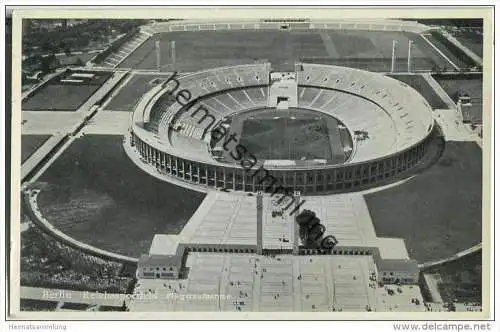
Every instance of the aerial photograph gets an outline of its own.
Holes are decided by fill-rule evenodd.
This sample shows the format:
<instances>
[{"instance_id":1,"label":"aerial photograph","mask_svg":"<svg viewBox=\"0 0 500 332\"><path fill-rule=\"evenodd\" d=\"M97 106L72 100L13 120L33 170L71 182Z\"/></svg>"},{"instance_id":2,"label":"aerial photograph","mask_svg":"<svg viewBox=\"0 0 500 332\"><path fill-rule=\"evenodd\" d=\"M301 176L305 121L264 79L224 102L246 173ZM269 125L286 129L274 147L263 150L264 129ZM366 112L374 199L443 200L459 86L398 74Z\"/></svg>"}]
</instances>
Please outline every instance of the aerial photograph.
<instances>
[{"instance_id":1,"label":"aerial photograph","mask_svg":"<svg viewBox=\"0 0 500 332\"><path fill-rule=\"evenodd\" d=\"M490 105L483 104L483 19L422 19L399 17L364 19L265 16L259 19L180 19L172 16L163 19L23 18L21 84L11 88L21 89L20 222L20 312L398 312L483 312L483 242L483 115L490 122Z\"/></svg>"}]
</instances>

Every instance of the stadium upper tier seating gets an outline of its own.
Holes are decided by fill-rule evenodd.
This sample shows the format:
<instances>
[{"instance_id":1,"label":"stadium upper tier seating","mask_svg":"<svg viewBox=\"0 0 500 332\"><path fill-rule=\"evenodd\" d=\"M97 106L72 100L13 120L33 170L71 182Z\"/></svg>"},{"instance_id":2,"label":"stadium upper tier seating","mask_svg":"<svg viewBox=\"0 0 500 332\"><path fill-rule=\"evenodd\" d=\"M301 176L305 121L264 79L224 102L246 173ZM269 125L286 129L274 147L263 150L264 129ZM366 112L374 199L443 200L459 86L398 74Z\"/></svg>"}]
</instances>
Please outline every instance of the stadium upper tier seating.
<instances>
[{"instance_id":1,"label":"stadium upper tier seating","mask_svg":"<svg viewBox=\"0 0 500 332\"><path fill-rule=\"evenodd\" d=\"M429 131L432 127L433 120L431 107L427 102L417 91L403 83L394 79L366 71L343 67L308 64L303 64L303 71L298 73L299 86L302 86L302 91L299 90L299 106L329 113L338 118L353 132L357 130L367 131L371 141L376 139L377 145L370 144L370 149L360 150L364 144L357 144L356 160L364 160L369 159L379 151L393 152L407 148L421 140ZM344 92L340 96L335 92Z\"/></svg>"},{"instance_id":2,"label":"stadium upper tier seating","mask_svg":"<svg viewBox=\"0 0 500 332\"><path fill-rule=\"evenodd\" d=\"M266 87L269 83L269 64L258 64L214 69L185 76L178 78L179 84L172 80L166 82L160 87L161 91L157 95L168 94L173 94L172 98L154 97L144 110L144 123L148 123L148 128L162 138L168 137L168 130L174 128L182 134L188 135L198 139L202 138L205 130L198 125L196 117L190 117L186 108L175 100L175 95L181 90L188 90L193 103L189 109L195 109L202 104L211 114L219 119L232 112L251 107L263 107L267 101L267 88L257 88L258 91L254 92L249 88L244 92L242 88L262 86ZM204 98L196 103L200 96Z\"/></svg>"}]
</instances>

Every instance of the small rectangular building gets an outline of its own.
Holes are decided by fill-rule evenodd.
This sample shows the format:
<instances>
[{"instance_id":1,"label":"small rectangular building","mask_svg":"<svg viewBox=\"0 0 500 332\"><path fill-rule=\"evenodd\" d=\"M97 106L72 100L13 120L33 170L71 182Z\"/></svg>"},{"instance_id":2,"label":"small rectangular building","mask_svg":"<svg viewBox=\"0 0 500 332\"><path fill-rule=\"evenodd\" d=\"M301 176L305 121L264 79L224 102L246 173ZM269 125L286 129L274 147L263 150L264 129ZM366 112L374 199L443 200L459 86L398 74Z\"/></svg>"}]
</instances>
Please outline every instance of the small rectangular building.
<instances>
[{"instance_id":1,"label":"small rectangular building","mask_svg":"<svg viewBox=\"0 0 500 332\"><path fill-rule=\"evenodd\" d=\"M94 78L95 74L93 73L77 73L79 72L71 74L71 77L76 78L81 78L90 79Z\"/></svg>"},{"instance_id":2,"label":"small rectangular building","mask_svg":"<svg viewBox=\"0 0 500 332\"><path fill-rule=\"evenodd\" d=\"M376 263L378 274L378 281L384 284L417 284L419 279L419 270L417 261L412 259L405 260L397 259L377 259Z\"/></svg>"},{"instance_id":3,"label":"small rectangular building","mask_svg":"<svg viewBox=\"0 0 500 332\"><path fill-rule=\"evenodd\" d=\"M297 107L298 103L298 88L297 77L295 72L274 72L270 74L270 85L268 89L268 107L282 109L286 109L290 107Z\"/></svg>"},{"instance_id":4,"label":"small rectangular building","mask_svg":"<svg viewBox=\"0 0 500 332\"><path fill-rule=\"evenodd\" d=\"M156 279L177 279L179 278L183 268L186 252L184 246L178 244L177 239L171 236L163 234L157 234L153 239L149 254L144 254L140 256L136 273L137 278Z\"/></svg>"},{"instance_id":5,"label":"small rectangular building","mask_svg":"<svg viewBox=\"0 0 500 332\"><path fill-rule=\"evenodd\" d=\"M174 256L174 257L166 255L151 255L143 254L139 259L138 264L137 273L137 278L156 279L178 279L182 267L181 260Z\"/></svg>"}]
</instances>

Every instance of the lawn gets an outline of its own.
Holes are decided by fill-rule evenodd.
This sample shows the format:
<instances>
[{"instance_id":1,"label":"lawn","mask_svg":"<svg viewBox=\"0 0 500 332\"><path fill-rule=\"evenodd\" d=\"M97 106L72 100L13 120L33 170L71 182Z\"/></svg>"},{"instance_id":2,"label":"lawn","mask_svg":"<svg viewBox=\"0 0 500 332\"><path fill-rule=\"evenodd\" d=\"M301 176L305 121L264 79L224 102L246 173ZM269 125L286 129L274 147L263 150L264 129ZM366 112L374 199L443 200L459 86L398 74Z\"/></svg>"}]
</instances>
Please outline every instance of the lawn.
<instances>
[{"instance_id":1,"label":"lawn","mask_svg":"<svg viewBox=\"0 0 500 332\"><path fill-rule=\"evenodd\" d=\"M33 95L22 102L22 109L26 111L75 111L89 98L98 90L99 86L97 85L85 85L63 84L59 85L49 84L44 86Z\"/></svg>"},{"instance_id":2,"label":"lawn","mask_svg":"<svg viewBox=\"0 0 500 332\"><path fill-rule=\"evenodd\" d=\"M117 94L110 102L106 107L106 110L115 111L119 111L132 112L135 105L145 93L153 87L152 81L159 78L164 80L168 79L169 75L157 75L135 74L131 79Z\"/></svg>"},{"instance_id":3,"label":"lawn","mask_svg":"<svg viewBox=\"0 0 500 332\"><path fill-rule=\"evenodd\" d=\"M454 64L460 68L466 68L472 66L475 64L464 52L449 41L442 35L438 32L434 32L431 34L426 34L426 38L435 46ZM448 61L445 66L440 66L443 68L445 67L449 70L453 70L454 68Z\"/></svg>"},{"instance_id":4,"label":"lawn","mask_svg":"<svg viewBox=\"0 0 500 332\"><path fill-rule=\"evenodd\" d=\"M243 30L239 31L207 31L162 33L161 38L162 70L173 70L170 41L175 41L176 64L175 69L179 71L194 71L215 67L251 63L258 61L269 61L277 68L299 61L340 65L375 71L390 71L393 40L397 41L396 52L396 71L407 71L407 48L409 39L413 41L412 52L412 70L427 70L437 66L450 66L448 62L419 35L407 32L351 30L330 30L326 32L318 30L295 30L289 31L267 30ZM156 69L156 56L154 42L151 38L135 51L118 66L123 68Z\"/></svg>"},{"instance_id":5,"label":"lawn","mask_svg":"<svg viewBox=\"0 0 500 332\"><path fill-rule=\"evenodd\" d=\"M67 56L68 55L57 56L58 61L60 62L62 66L77 65L80 60L84 66L84 64L95 56L97 54L82 53L84 54L78 54Z\"/></svg>"},{"instance_id":6,"label":"lawn","mask_svg":"<svg viewBox=\"0 0 500 332\"><path fill-rule=\"evenodd\" d=\"M321 38L317 32L295 31L280 31L276 30L262 31L210 31L188 32L173 32L161 34L161 41L162 69L167 70L172 70L172 63L170 42L175 41L176 64L175 69L179 71L194 71L221 66L251 63L258 61L271 61L278 66L284 64L293 65L295 61L305 57L316 56L323 57L327 55L326 50ZM156 55L154 49L154 40L146 42L118 66L124 68L156 69Z\"/></svg>"},{"instance_id":7,"label":"lawn","mask_svg":"<svg viewBox=\"0 0 500 332\"><path fill-rule=\"evenodd\" d=\"M38 148L42 146L42 145L46 140L50 138L50 135L22 135L21 140L21 163L24 163Z\"/></svg>"},{"instance_id":8,"label":"lawn","mask_svg":"<svg viewBox=\"0 0 500 332\"><path fill-rule=\"evenodd\" d=\"M443 155L436 164L404 183L394 187L373 193L365 196L368 207L378 236L404 238L411 257L423 262L447 257L481 242L482 234L482 152L475 142L461 142L447 141Z\"/></svg>"},{"instance_id":9,"label":"lawn","mask_svg":"<svg viewBox=\"0 0 500 332\"><path fill-rule=\"evenodd\" d=\"M483 36L482 31L472 31L468 32L462 31L464 32L458 32L454 33L454 37L461 42L464 46L468 48L472 51L478 56L483 57Z\"/></svg>"},{"instance_id":10,"label":"lawn","mask_svg":"<svg viewBox=\"0 0 500 332\"><path fill-rule=\"evenodd\" d=\"M431 69L435 64L442 65L447 63L440 55L417 34L406 32L378 31L340 30L327 32L330 38L337 55L326 59L308 59L307 62L317 62L351 67L373 71L387 72L391 70L392 54L392 49L393 41L396 41L395 54L395 71L400 72L407 71L408 49L409 40L413 41L411 52L412 59L411 64L412 70L424 70Z\"/></svg>"},{"instance_id":11,"label":"lawn","mask_svg":"<svg viewBox=\"0 0 500 332\"><path fill-rule=\"evenodd\" d=\"M108 135L90 135L78 139L49 167L39 180L49 184L48 189L42 191L39 197L39 205L43 214L54 226L75 239L105 250L135 257L148 252L153 236L157 233L179 233L204 198L204 194L188 190L159 180L140 170L126 155L122 146L123 137Z\"/></svg>"},{"instance_id":12,"label":"lawn","mask_svg":"<svg viewBox=\"0 0 500 332\"><path fill-rule=\"evenodd\" d=\"M451 98L457 102L459 93L464 94L468 94L471 98L472 106L468 110L474 123L483 123L483 81L482 74L474 75L439 75L433 75L433 76Z\"/></svg>"},{"instance_id":13,"label":"lawn","mask_svg":"<svg viewBox=\"0 0 500 332\"><path fill-rule=\"evenodd\" d=\"M279 118L281 119L257 120L245 120L243 127L243 134L240 143L255 155L259 160L269 160L284 159L288 160L313 159L331 159L327 130L325 120L319 120L310 119L298 120L292 120L288 118Z\"/></svg>"},{"instance_id":14,"label":"lawn","mask_svg":"<svg viewBox=\"0 0 500 332\"><path fill-rule=\"evenodd\" d=\"M244 146L260 160L278 160L325 159L330 161L334 159L332 155L332 147L330 143L330 130L337 130L337 135L331 135L332 138L336 137L338 141L336 145L341 151L335 151L335 157L340 157L342 163L344 155L335 119L328 119L320 113L304 110L291 110L281 111L276 110L272 112L268 110L245 113L242 118L236 118L236 121L243 121L241 136L239 143Z\"/></svg>"},{"instance_id":15,"label":"lawn","mask_svg":"<svg viewBox=\"0 0 500 332\"><path fill-rule=\"evenodd\" d=\"M53 78L42 87L36 91L22 102L22 110L31 111L75 111L100 88L111 75L113 73L107 72L67 71ZM73 73L91 73L96 75L85 83L75 83L61 82L61 80L66 79Z\"/></svg>"}]
</instances>

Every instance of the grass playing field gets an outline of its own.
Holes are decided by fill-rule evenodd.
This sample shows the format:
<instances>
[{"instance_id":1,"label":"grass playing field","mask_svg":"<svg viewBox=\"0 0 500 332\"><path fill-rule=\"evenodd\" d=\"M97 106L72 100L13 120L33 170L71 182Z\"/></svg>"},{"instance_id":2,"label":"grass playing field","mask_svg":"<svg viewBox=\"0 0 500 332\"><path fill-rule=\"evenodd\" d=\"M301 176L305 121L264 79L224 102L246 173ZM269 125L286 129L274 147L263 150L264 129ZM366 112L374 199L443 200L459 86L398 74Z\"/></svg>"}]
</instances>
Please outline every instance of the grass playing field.
<instances>
[{"instance_id":1,"label":"grass playing field","mask_svg":"<svg viewBox=\"0 0 500 332\"><path fill-rule=\"evenodd\" d=\"M57 228L71 237L99 248L134 257L147 252L155 233L179 233L204 198L203 194L185 189L159 180L143 172L126 156L122 146L123 136L99 135L90 135L76 140L47 170L39 181L48 183L48 189L41 192L39 199L39 207L46 218Z\"/></svg>"},{"instance_id":2,"label":"grass playing field","mask_svg":"<svg viewBox=\"0 0 500 332\"><path fill-rule=\"evenodd\" d=\"M449 257L457 252L482 242L482 155L481 150L475 142L461 142L447 141L444 153L438 162L406 183L365 196L368 207L378 236L383 237L396 237L405 239L410 256L421 262Z\"/></svg>"},{"instance_id":3,"label":"grass playing field","mask_svg":"<svg viewBox=\"0 0 500 332\"><path fill-rule=\"evenodd\" d=\"M327 54L319 35L306 32L285 32L277 31L210 31L188 32L174 32L161 34L161 45L162 65L165 70L173 70L172 63L170 42L175 41L176 64L175 69L179 71L193 71L227 65L250 63L257 61L270 61L280 63L286 62L293 66L294 59L314 55L323 56ZM156 69L156 57L153 40L149 40L120 65L123 68Z\"/></svg>"},{"instance_id":4,"label":"grass playing field","mask_svg":"<svg viewBox=\"0 0 500 332\"><path fill-rule=\"evenodd\" d=\"M100 87L93 85L73 85L66 84L62 85L47 85L38 90L35 95L26 99L22 104L22 109L28 111L75 111Z\"/></svg>"},{"instance_id":5,"label":"grass playing field","mask_svg":"<svg viewBox=\"0 0 500 332\"><path fill-rule=\"evenodd\" d=\"M49 135L22 135L21 140L21 163L23 163L51 136Z\"/></svg>"},{"instance_id":6,"label":"grass playing field","mask_svg":"<svg viewBox=\"0 0 500 332\"><path fill-rule=\"evenodd\" d=\"M147 91L153 87L152 81L156 79L166 79L170 76L166 75L142 74L135 74L130 80L113 98L106 107L106 110L117 111L132 112L134 107L139 100Z\"/></svg>"},{"instance_id":7,"label":"grass playing field","mask_svg":"<svg viewBox=\"0 0 500 332\"><path fill-rule=\"evenodd\" d=\"M277 67L284 65L292 65L297 61L323 63L348 66L376 71L389 71L391 66L392 42L397 40L396 55L396 71L407 71L407 48L409 39L414 41L412 48L412 70L430 69L436 65L442 67L446 66L450 67L449 63L420 36L416 34L403 32L348 30L328 31L302 30L283 31L273 30L246 30L244 31L219 31L173 32L161 34L162 70L169 71L174 69L171 53L171 41L175 41L175 51L176 57L175 70L187 72L222 66L250 63L258 61L269 61ZM135 51L118 66L123 68L156 69L156 57L153 37Z\"/></svg>"},{"instance_id":8,"label":"grass playing field","mask_svg":"<svg viewBox=\"0 0 500 332\"><path fill-rule=\"evenodd\" d=\"M247 147L249 151L254 151L255 155L258 159L265 160L285 159L289 160L312 159L331 159L326 124L324 120L307 119L295 120L288 118L281 118L277 119L270 119L266 121L249 119L244 121L242 136L240 143Z\"/></svg>"},{"instance_id":9,"label":"grass playing field","mask_svg":"<svg viewBox=\"0 0 500 332\"><path fill-rule=\"evenodd\" d=\"M272 110L266 109L245 113L234 118L232 128L241 128L241 136L239 143L243 146L260 160L300 160L323 159L339 163L344 161L343 147L335 119L313 111L293 109L286 110ZM337 140L332 142L329 140Z\"/></svg>"},{"instance_id":10,"label":"grass playing field","mask_svg":"<svg viewBox=\"0 0 500 332\"><path fill-rule=\"evenodd\" d=\"M92 72L96 75L89 82L81 83L75 83L61 82L62 79L66 79L74 72L68 71L53 78L31 96L22 101L22 110L31 111L75 111L102 86L106 80L110 77L112 73L106 72Z\"/></svg>"},{"instance_id":11,"label":"grass playing field","mask_svg":"<svg viewBox=\"0 0 500 332\"><path fill-rule=\"evenodd\" d=\"M404 32L378 31L372 31L340 30L327 32L331 42L329 55L330 57L329 61L321 61L321 59L311 59L311 62L321 62L375 71L387 72L391 70L392 54L392 43L396 40L395 55L395 72L406 72L408 59L408 44L410 40L413 42L411 52L411 70L423 70L430 69L435 65L443 65L447 63L428 43L417 34ZM330 45L328 39L324 39L325 45Z\"/></svg>"}]
</instances>

